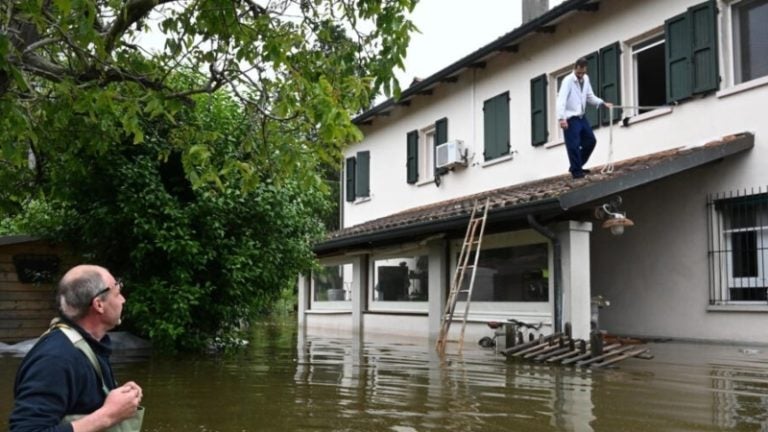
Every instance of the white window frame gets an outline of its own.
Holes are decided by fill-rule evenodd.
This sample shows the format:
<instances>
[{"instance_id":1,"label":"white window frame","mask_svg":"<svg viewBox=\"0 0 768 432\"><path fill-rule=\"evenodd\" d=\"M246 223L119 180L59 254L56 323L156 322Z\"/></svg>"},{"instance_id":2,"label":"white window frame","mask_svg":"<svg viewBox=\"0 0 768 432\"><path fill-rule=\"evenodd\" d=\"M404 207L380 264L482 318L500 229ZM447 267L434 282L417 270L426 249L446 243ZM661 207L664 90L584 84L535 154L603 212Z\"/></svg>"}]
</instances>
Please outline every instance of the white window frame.
<instances>
[{"instance_id":1,"label":"white window frame","mask_svg":"<svg viewBox=\"0 0 768 432\"><path fill-rule=\"evenodd\" d=\"M548 120L549 134L550 138L548 143L545 144L545 147L550 147L562 144L565 142L563 130L560 126L557 116L557 97L559 89L558 80L561 77L565 77L573 71L573 65L569 65L552 72L548 74Z\"/></svg>"},{"instance_id":2,"label":"white window frame","mask_svg":"<svg viewBox=\"0 0 768 432\"><path fill-rule=\"evenodd\" d=\"M419 130L419 144L418 148L419 160L419 180L416 185L422 185L434 183L434 152L435 154L434 146L436 129L434 123L420 129Z\"/></svg>"},{"instance_id":3,"label":"white window frame","mask_svg":"<svg viewBox=\"0 0 768 432\"><path fill-rule=\"evenodd\" d=\"M339 311L352 311L352 303L351 299L354 294L353 278L354 272L354 263L350 260L338 258L339 259L321 260L320 265L325 267L336 266L350 266L344 270L343 282L345 293L345 300L341 301L315 301L315 282L314 271L310 279L310 310Z\"/></svg>"},{"instance_id":4,"label":"white window frame","mask_svg":"<svg viewBox=\"0 0 768 432\"><path fill-rule=\"evenodd\" d=\"M498 319L513 317L527 316L532 320L547 322L551 319L554 301L554 284L551 270L548 280L548 302L493 302L471 301L470 315L477 318L484 317L492 317ZM548 255L547 264L549 269L553 269L552 252L551 242L540 234L532 230L518 231L484 236L480 254L485 250L545 243L548 245ZM463 239L457 239L450 242L450 266L451 274L455 273L457 257L461 250ZM466 301L458 301L455 310L463 312L466 306Z\"/></svg>"},{"instance_id":5,"label":"white window frame","mask_svg":"<svg viewBox=\"0 0 768 432\"><path fill-rule=\"evenodd\" d=\"M743 82L737 82L737 56L739 55L738 40L734 37L735 33L738 29L734 26L735 17L734 8L747 0L720 0L718 5L721 12L719 25L721 38L720 43L720 68L724 76L724 80L722 88L717 94L718 97L725 97L754 88L768 85L768 75Z\"/></svg>"},{"instance_id":6,"label":"white window frame","mask_svg":"<svg viewBox=\"0 0 768 432\"><path fill-rule=\"evenodd\" d=\"M368 290L367 298L368 300L368 310L374 312L399 312L428 313L429 301L385 301L375 300L376 261L394 259L401 260L407 257L409 259L421 256L427 256L430 260L429 249L422 247L415 248L405 248L395 252L373 254L369 259L368 286L373 288ZM421 288L427 290L428 294L429 286Z\"/></svg>"}]
</instances>

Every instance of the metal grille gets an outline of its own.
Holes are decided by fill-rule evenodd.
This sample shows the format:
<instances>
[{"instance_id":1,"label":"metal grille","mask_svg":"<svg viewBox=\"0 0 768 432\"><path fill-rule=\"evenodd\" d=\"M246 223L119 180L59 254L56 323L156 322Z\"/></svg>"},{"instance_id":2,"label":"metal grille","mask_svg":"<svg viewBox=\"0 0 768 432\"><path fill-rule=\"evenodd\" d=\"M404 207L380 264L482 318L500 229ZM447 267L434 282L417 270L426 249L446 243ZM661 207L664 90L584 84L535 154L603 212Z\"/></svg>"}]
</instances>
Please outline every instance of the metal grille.
<instances>
[{"instance_id":1,"label":"metal grille","mask_svg":"<svg viewBox=\"0 0 768 432\"><path fill-rule=\"evenodd\" d=\"M709 195L707 202L709 233L710 294L710 305L749 303L768 303L768 188L762 188L734 191Z\"/></svg>"}]
</instances>

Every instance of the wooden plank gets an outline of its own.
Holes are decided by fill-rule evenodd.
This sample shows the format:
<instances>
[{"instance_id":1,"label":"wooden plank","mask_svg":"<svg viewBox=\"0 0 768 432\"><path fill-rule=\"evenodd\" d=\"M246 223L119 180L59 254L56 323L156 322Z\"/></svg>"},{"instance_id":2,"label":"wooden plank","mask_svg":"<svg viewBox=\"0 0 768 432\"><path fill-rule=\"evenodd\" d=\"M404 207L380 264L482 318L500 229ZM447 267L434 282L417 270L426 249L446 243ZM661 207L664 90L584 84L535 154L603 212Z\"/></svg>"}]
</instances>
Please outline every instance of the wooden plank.
<instances>
[{"instance_id":1,"label":"wooden plank","mask_svg":"<svg viewBox=\"0 0 768 432\"><path fill-rule=\"evenodd\" d=\"M586 352L577 356L568 358L562 361L562 365L567 365L587 359L591 356L590 347L587 347ZM613 344L615 345L610 345L604 348L604 352L611 351L620 347L620 344Z\"/></svg>"},{"instance_id":2,"label":"wooden plank","mask_svg":"<svg viewBox=\"0 0 768 432\"><path fill-rule=\"evenodd\" d=\"M47 302L20 300L14 300L12 301L0 301L0 313L4 311L11 310L42 310L54 307L54 300Z\"/></svg>"},{"instance_id":3,"label":"wooden plank","mask_svg":"<svg viewBox=\"0 0 768 432\"><path fill-rule=\"evenodd\" d=\"M0 312L0 319L51 319L59 314L57 311L52 305L51 307L46 309L28 310L8 310Z\"/></svg>"},{"instance_id":4,"label":"wooden plank","mask_svg":"<svg viewBox=\"0 0 768 432\"><path fill-rule=\"evenodd\" d=\"M55 302L55 294L50 292L30 291L0 291L0 301L37 301L47 303Z\"/></svg>"},{"instance_id":5,"label":"wooden plank","mask_svg":"<svg viewBox=\"0 0 768 432\"><path fill-rule=\"evenodd\" d=\"M0 342L9 343L14 343L25 340L39 337L41 335L47 330L47 326L37 329L30 328L20 329L0 329Z\"/></svg>"},{"instance_id":6,"label":"wooden plank","mask_svg":"<svg viewBox=\"0 0 768 432\"><path fill-rule=\"evenodd\" d=\"M37 329L42 327L47 328L51 320L46 318L30 319L10 319L0 318L0 329L27 329L32 328Z\"/></svg>"},{"instance_id":7,"label":"wooden plank","mask_svg":"<svg viewBox=\"0 0 768 432\"><path fill-rule=\"evenodd\" d=\"M557 335L552 334L551 335L545 336L535 340L519 344L514 346L506 349L502 351L502 353L509 356L518 352L540 344L544 342L547 342L551 339Z\"/></svg>"},{"instance_id":8,"label":"wooden plank","mask_svg":"<svg viewBox=\"0 0 768 432\"><path fill-rule=\"evenodd\" d=\"M559 344L560 339L555 340L551 341L547 344L549 345L542 350L524 355L523 358L529 359L537 356L545 354L552 351L559 349L563 347Z\"/></svg>"},{"instance_id":9,"label":"wooden plank","mask_svg":"<svg viewBox=\"0 0 768 432\"><path fill-rule=\"evenodd\" d=\"M596 363L591 366L593 368L599 368L608 366L631 357L635 357L648 352L650 350L646 347L643 347L630 350L621 355L615 356L602 362Z\"/></svg>"},{"instance_id":10,"label":"wooden plank","mask_svg":"<svg viewBox=\"0 0 768 432\"><path fill-rule=\"evenodd\" d=\"M598 356L583 360L576 363L577 366L585 367L597 362L608 358L627 351L631 350L637 346L631 345L627 345L610 351Z\"/></svg>"},{"instance_id":11,"label":"wooden plank","mask_svg":"<svg viewBox=\"0 0 768 432\"><path fill-rule=\"evenodd\" d=\"M563 347L558 346L557 349L546 353L543 353L532 359L537 362L542 362L547 360L552 357L559 356L563 354L571 351L571 348L567 346Z\"/></svg>"}]
</instances>

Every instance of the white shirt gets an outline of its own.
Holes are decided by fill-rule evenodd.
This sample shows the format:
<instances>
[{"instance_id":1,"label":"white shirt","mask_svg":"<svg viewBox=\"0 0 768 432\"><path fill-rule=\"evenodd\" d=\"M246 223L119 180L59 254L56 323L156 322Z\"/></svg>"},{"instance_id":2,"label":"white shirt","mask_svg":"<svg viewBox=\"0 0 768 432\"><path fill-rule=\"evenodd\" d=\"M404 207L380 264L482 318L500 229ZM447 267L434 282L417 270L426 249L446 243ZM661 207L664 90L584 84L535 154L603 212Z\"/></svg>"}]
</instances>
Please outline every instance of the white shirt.
<instances>
[{"instance_id":1,"label":"white shirt","mask_svg":"<svg viewBox=\"0 0 768 432\"><path fill-rule=\"evenodd\" d=\"M585 114L586 104L589 103L595 106L599 106L605 102L601 99L594 95L589 79L588 75L583 75L583 86L581 86L574 72L572 72L564 78L558 93L557 102L557 120L567 119L573 116L579 116Z\"/></svg>"}]
</instances>

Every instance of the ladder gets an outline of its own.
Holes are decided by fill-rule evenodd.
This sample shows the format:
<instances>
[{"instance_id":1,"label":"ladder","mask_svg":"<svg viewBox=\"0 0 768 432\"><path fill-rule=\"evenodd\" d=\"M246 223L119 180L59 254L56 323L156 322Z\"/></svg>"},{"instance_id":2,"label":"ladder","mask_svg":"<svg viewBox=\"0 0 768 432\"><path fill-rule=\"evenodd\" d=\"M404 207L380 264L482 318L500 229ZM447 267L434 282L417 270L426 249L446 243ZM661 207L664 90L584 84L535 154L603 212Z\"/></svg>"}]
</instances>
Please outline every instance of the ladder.
<instances>
[{"instance_id":1,"label":"ladder","mask_svg":"<svg viewBox=\"0 0 768 432\"><path fill-rule=\"evenodd\" d=\"M454 317L454 313L459 294L463 292L467 293L461 331L458 343L459 343L458 352L462 352L464 336L472 292L474 284L481 245L486 222L490 198L486 198L484 202L475 200L467 229L451 283L450 290L441 322L440 332L437 341L436 348L439 353L445 353L449 329ZM468 267L472 269L468 287L464 290L462 287ZM473 250L475 251L473 263L469 264L470 256Z\"/></svg>"}]
</instances>

